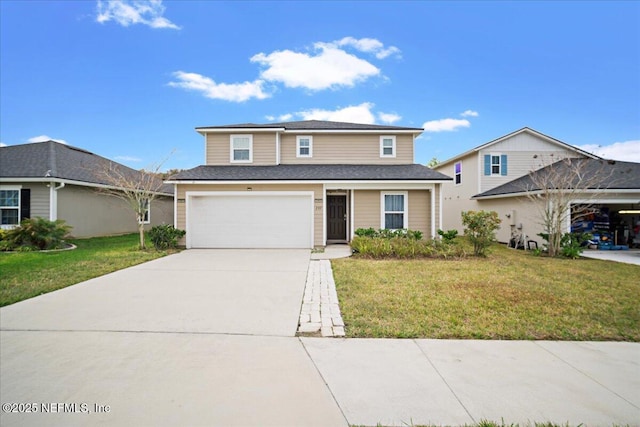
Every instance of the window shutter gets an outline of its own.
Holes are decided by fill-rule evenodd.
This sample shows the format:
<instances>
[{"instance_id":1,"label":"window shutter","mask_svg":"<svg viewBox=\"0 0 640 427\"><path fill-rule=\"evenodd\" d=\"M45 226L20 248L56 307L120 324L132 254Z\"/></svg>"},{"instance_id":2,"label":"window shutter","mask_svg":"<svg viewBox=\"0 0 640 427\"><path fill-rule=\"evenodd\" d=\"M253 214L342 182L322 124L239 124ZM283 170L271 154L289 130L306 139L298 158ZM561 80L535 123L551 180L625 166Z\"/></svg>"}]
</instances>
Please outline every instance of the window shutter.
<instances>
[{"instance_id":1,"label":"window shutter","mask_svg":"<svg viewBox=\"0 0 640 427\"><path fill-rule=\"evenodd\" d=\"M21 216L20 221L31 217L30 212L30 189L20 189L20 206Z\"/></svg>"},{"instance_id":2,"label":"window shutter","mask_svg":"<svg viewBox=\"0 0 640 427\"><path fill-rule=\"evenodd\" d=\"M507 155L501 155L501 174L502 176L506 176L507 174Z\"/></svg>"},{"instance_id":3,"label":"window shutter","mask_svg":"<svg viewBox=\"0 0 640 427\"><path fill-rule=\"evenodd\" d=\"M484 158L484 175L487 176L491 175L491 156L489 155L485 155Z\"/></svg>"}]
</instances>

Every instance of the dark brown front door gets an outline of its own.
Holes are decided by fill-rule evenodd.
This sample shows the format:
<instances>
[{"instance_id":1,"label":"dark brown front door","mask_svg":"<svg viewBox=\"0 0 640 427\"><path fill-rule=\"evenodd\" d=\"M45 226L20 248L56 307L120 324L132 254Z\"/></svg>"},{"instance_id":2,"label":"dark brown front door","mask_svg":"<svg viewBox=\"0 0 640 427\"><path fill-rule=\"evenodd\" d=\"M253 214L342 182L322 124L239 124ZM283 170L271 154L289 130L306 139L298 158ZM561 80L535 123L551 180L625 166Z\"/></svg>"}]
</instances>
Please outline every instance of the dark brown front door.
<instances>
[{"instance_id":1,"label":"dark brown front door","mask_svg":"<svg viewBox=\"0 0 640 427\"><path fill-rule=\"evenodd\" d=\"M327 196L327 240L346 240L346 195L340 195L338 196Z\"/></svg>"}]
</instances>

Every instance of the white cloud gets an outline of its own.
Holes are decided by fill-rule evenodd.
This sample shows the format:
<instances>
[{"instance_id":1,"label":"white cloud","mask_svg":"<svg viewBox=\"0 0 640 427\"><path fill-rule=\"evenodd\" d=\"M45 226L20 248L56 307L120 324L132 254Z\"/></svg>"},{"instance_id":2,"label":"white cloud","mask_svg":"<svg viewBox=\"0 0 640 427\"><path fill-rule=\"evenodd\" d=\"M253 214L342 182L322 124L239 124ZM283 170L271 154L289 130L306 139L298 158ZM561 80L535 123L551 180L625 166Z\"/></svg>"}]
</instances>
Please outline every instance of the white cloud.
<instances>
[{"instance_id":1,"label":"white cloud","mask_svg":"<svg viewBox=\"0 0 640 427\"><path fill-rule=\"evenodd\" d=\"M4 147L9 146L7 144L0 142L0 147Z\"/></svg>"},{"instance_id":2,"label":"white cloud","mask_svg":"<svg viewBox=\"0 0 640 427\"><path fill-rule=\"evenodd\" d=\"M143 160L141 159L136 157L128 156L116 156L115 159L120 161L133 162L140 162Z\"/></svg>"},{"instance_id":3,"label":"white cloud","mask_svg":"<svg viewBox=\"0 0 640 427\"><path fill-rule=\"evenodd\" d=\"M275 116L271 115L268 115L264 117L269 121L274 121L276 119Z\"/></svg>"},{"instance_id":4,"label":"white cloud","mask_svg":"<svg viewBox=\"0 0 640 427\"><path fill-rule=\"evenodd\" d=\"M631 141L618 142L608 145L603 146L595 144L590 144L579 146L575 146L581 149L607 159L640 163L640 140L629 140Z\"/></svg>"},{"instance_id":5,"label":"white cloud","mask_svg":"<svg viewBox=\"0 0 640 427\"><path fill-rule=\"evenodd\" d=\"M463 117L478 117L479 115L479 113L475 111L471 110L467 110L460 114Z\"/></svg>"},{"instance_id":6,"label":"white cloud","mask_svg":"<svg viewBox=\"0 0 640 427\"><path fill-rule=\"evenodd\" d=\"M344 37L344 38L333 43L338 46L350 46L360 51L368 53L373 53L379 59L383 59L393 54L400 56L400 49L394 46L392 46L385 48L383 43L376 39L368 38L356 39L352 37Z\"/></svg>"},{"instance_id":7,"label":"white cloud","mask_svg":"<svg viewBox=\"0 0 640 427\"><path fill-rule=\"evenodd\" d=\"M304 120L320 120L368 124L375 124L375 117L371 110L375 104L366 102L359 105L340 108L333 110L313 109L294 113Z\"/></svg>"},{"instance_id":8,"label":"white cloud","mask_svg":"<svg viewBox=\"0 0 640 427\"><path fill-rule=\"evenodd\" d=\"M288 49L266 53L261 52L252 56L250 61L259 65L259 78L251 82L229 84L215 82L210 78L201 74L179 71L172 73L179 81L170 82L169 86L202 92L205 97L240 102L253 98L263 99L271 96L263 91L264 82L280 83L289 88L301 88L313 91L351 87L372 77L381 75L381 70L371 63L353 53L347 52L346 48L360 52L371 53L381 60L393 54L400 55L400 50L394 46L386 47L379 40L370 38L356 39L352 37L347 37L333 42L316 42L310 51L298 52Z\"/></svg>"},{"instance_id":9,"label":"white cloud","mask_svg":"<svg viewBox=\"0 0 640 427\"><path fill-rule=\"evenodd\" d=\"M181 71L173 72L174 77L179 81L168 82L169 86L198 92L208 98L214 99L218 99L235 102L243 102L252 98L263 99L267 98L271 95L264 91L262 87L264 82L260 80L249 82L226 84L228 83L217 83L210 78L196 73L189 73Z\"/></svg>"},{"instance_id":10,"label":"white cloud","mask_svg":"<svg viewBox=\"0 0 640 427\"><path fill-rule=\"evenodd\" d=\"M387 113L379 112L378 115L379 120L384 123L388 124L392 124L400 120L401 118L402 117L394 113Z\"/></svg>"},{"instance_id":11,"label":"white cloud","mask_svg":"<svg viewBox=\"0 0 640 427\"><path fill-rule=\"evenodd\" d=\"M163 16L165 8L162 4L162 0L98 0L96 21L100 23L108 22L112 20L125 27L134 24L141 24L160 29L166 28L171 29L179 29L181 28Z\"/></svg>"},{"instance_id":12,"label":"white cloud","mask_svg":"<svg viewBox=\"0 0 640 427\"><path fill-rule=\"evenodd\" d=\"M59 139L55 139L47 135L40 135L27 139L26 142L29 143L34 143L45 142L51 140L65 145L68 143L64 140Z\"/></svg>"},{"instance_id":13,"label":"white cloud","mask_svg":"<svg viewBox=\"0 0 640 427\"><path fill-rule=\"evenodd\" d=\"M292 119L293 117L293 115L291 114L283 114L278 117L278 120L284 122L284 121L288 121Z\"/></svg>"},{"instance_id":14,"label":"white cloud","mask_svg":"<svg viewBox=\"0 0 640 427\"><path fill-rule=\"evenodd\" d=\"M303 88L313 90L321 90L343 86L350 87L373 76L380 75L380 70L372 64L331 44L323 43L314 43L314 53L301 53L288 50L276 51L269 54L257 53L250 60L264 67L259 76L264 80L282 83L287 87L294 88Z\"/></svg>"},{"instance_id":15,"label":"white cloud","mask_svg":"<svg viewBox=\"0 0 640 427\"><path fill-rule=\"evenodd\" d=\"M443 119L430 121L425 122L422 126L426 132L434 132L455 131L461 128L466 128L470 127L470 122L465 119L460 119L447 118Z\"/></svg>"}]
</instances>

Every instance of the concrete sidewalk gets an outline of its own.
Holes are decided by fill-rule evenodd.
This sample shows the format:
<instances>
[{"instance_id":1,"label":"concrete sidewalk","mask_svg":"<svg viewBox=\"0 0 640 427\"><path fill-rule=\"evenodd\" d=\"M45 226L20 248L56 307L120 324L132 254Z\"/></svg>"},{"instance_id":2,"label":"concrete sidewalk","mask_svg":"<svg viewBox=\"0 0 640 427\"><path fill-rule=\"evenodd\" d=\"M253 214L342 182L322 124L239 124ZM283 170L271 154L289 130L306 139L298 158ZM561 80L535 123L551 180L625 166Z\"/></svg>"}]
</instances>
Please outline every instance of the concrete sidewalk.
<instances>
[{"instance_id":1,"label":"concrete sidewalk","mask_svg":"<svg viewBox=\"0 0 640 427\"><path fill-rule=\"evenodd\" d=\"M490 419L498 423L528 425L538 422L592 426L630 425L637 426L640 420L640 343L445 340L341 339L302 338L302 342L319 370L350 424L371 426L442 425L458 426Z\"/></svg>"}]
</instances>

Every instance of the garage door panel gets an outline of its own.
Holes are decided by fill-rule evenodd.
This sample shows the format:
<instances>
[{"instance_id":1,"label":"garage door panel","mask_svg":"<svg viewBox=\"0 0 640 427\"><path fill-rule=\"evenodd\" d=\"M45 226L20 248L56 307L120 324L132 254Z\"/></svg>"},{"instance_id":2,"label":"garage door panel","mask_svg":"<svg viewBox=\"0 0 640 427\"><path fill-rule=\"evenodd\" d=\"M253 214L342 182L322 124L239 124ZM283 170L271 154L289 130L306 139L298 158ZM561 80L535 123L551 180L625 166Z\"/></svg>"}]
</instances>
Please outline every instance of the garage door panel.
<instances>
[{"instance_id":1,"label":"garage door panel","mask_svg":"<svg viewBox=\"0 0 640 427\"><path fill-rule=\"evenodd\" d=\"M275 195L259 195L254 193L250 195L200 195L191 197L188 218L188 231L190 235L190 246L195 248L312 248L311 238L312 222L312 196L279 194Z\"/></svg>"}]
</instances>

